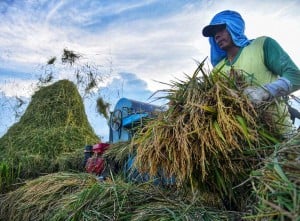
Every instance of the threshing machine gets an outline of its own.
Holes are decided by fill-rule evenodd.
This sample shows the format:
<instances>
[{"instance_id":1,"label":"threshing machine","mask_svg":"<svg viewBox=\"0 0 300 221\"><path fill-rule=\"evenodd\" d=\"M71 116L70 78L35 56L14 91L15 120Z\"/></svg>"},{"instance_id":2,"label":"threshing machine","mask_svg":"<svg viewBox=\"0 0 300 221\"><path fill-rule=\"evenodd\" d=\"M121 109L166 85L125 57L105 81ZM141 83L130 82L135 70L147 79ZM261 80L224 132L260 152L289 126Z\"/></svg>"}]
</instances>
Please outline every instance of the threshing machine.
<instances>
[{"instance_id":1,"label":"threshing machine","mask_svg":"<svg viewBox=\"0 0 300 221\"><path fill-rule=\"evenodd\" d=\"M151 118L155 116L155 114L163 110L160 106L150 104L146 103L125 98L121 98L116 104L114 109L111 115L109 125L109 143L114 143L131 140L134 133L134 128L139 125L141 126L146 118Z\"/></svg>"},{"instance_id":2,"label":"threshing machine","mask_svg":"<svg viewBox=\"0 0 300 221\"><path fill-rule=\"evenodd\" d=\"M114 144L114 143L130 141L136 131L137 127L141 127L146 119L155 118L156 114L164 110L165 109L159 106L146 103L125 98L121 98L116 104L114 109L110 116L109 127L109 144ZM148 181L150 178L148 174L140 174L137 170L133 168L133 164L136 156L128 156L127 162L121 166L123 171L125 175L128 179L133 181L140 182ZM86 166L88 172L98 171L102 172L103 159L100 155L93 158L91 156L88 160ZM162 171L158 175L154 183L159 184L170 185L174 184L175 180L174 177L170 178L165 178ZM100 143L93 146L89 146L94 154L100 153L104 152L107 147L105 143ZM99 173L95 173L102 176L106 175Z\"/></svg>"}]
</instances>

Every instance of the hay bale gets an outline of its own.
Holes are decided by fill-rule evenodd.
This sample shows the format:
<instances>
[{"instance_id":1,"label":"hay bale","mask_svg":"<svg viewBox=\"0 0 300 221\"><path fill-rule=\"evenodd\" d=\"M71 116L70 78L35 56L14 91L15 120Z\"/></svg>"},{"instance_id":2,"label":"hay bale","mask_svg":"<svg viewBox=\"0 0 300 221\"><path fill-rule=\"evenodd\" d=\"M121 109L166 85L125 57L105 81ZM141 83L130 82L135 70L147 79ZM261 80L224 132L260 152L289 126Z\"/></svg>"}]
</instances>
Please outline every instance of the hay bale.
<instances>
[{"instance_id":1,"label":"hay bale","mask_svg":"<svg viewBox=\"0 0 300 221\"><path fill-rule=\"evenodd\" d=\"M99 139L94 132L87 119L82 99L75 85L71 82L67 80L61 80L49 86L43 87L34 94L30 103L24 114L20 119L20 121L14 124L0 140L0 161L4 161L17 168L21 167L18 177L26 178L33 177L45 173L57 171L64 166L56 164L57 158L67 153L70 155L80 149L83 150L85 145L99 142ZM76 169L79 166L73 165Z\"/></svg>"}]
</instances>

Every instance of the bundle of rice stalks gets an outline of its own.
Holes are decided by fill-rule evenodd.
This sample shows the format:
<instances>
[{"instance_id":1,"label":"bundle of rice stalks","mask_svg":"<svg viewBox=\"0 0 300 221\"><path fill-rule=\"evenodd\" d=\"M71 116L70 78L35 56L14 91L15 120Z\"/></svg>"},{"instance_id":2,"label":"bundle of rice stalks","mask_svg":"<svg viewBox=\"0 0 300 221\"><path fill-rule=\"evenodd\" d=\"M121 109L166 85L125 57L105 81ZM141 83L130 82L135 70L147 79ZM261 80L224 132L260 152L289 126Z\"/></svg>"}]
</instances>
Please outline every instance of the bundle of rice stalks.
<instances>
[{"instance_id":1,"label":"bundle of rice stalks","mask_svg":"<svg viewBox=\"0 0 300 221\"><path fill-rule=\"evenodd\" d=\"M120 164L124 164L128 158L128 156L131 152L130 141L126 141L128 142L119 142L110 144L110 147L104 152L103 157L105 157L108 161L112 161L117 163Z\"/></svg>"},{"instance_id":2,"label":"bundle of rice stalks","mask_svg":"<svg viewBox=\"0 0 300 221\"><path fill-rule=\"evenodd\" d=\"M176 184L180 186L190 182L192 187L196 187L231 196L232 187L245 180L252 169L254 169L265 153L262 147L272 144L272 136L261 136L260 132L264 129L257 111L241 90L248 85L242 76L234 74L228 76L219 72L208 75L203 71L203 61L191 77L187 76L187 81L172 82L169 86L172 88L164 91L168 94L165 98L170 100L170 107L167 111L160 114L157 119L151 121L135 135L131 143L136 153L136 166L142 173L147 172L154 177L162 170L166 177L176 176ZM199 73L203 74L199 77Z\"/></svg>"},{"instance_id":3,"label":"bundle of rice stalks","mask_svg":"<svg viewBox=\"0 0 300 221\"><path fill-rule=\"evenodd\" d=\"M1 206L1 214L0 218L7 221L46 220L66 221L67 220L211 220L233 220L234 217L239 217L243 214L225 212L213 206L204 206L202 202L203 197L199 194L190 195L159 188L149 183L145 183L137 185L123 182L119 178L110 182L98 182L90 175L84 174L58 173L56 174L48 175L29 182L24 186L16 190L5 195L0 198Z\"/></svg>"},{"instance_id":4,"label":"bundle of rice stalks","mask_svg":"<svg viewBox=\"0 0 300 221\"><path fill-rule=\"evenodd\" d=\"M294 138L280 145L270 158L264 161L264 166L259 170L252 172L251 177L254 192L258 201L256 204L256 215L249 217L249 219L262 220L285 220L298 221L300 216L300 132Z\"/></svg>"},{"instance_id":5,"label":"bundle of rice stalks","mask_svg":"<svg viewBox=\"0 0 300 221\"><path fill-rule=\"evenodd\" d=\"M56 213L56 212L61 210L62 205L64 205L66 198L91 186L98 181L95 177L88 174L84 174L78 173L79 174L65 173L59 173L55 174L50 174L28 182L23 186L14 191L0 197L0 201L1 207L0 212L0 220L14 221L19 220L37 220L50 220Z\"/></svg>"},{"instance_id":6,"label":"bundle of rice stalks","mask_svg":"<svg viewBox=\"0 0 300 221\"><path fill-rule=\"evenodd\" d=\"M76 86L71 82L67 80L61 80L47 87L43 87L33 95L30 103L24 114L17 123L12 126L3 137L0 138L0 162L3 161L9 163L11 168L17 168L21 167L20 173L20 177L25 178L34 177L42 173L55 172L59 168L67 168L74 165L68 163L66 166L61 165L62 160L58 166L57 158L68 153L71 158L75 150L82 149L85 145L99 142L99 138L95 134L88 121L86 115L81 97L77 90ZM79 166L75 166L68 169L75 169Z\"/></svg>"},{"instance_id":7,"label":"bundle of rice stalks","mask_svg":"<svg viewBox=\"0 0 300 221\"><path fill-rule=\"evenodd\" d=\"M106 164L105 167L104 172L101 174L106 177L109 177L113 175L121 175L124 171L124 167L125 167L128 160L128 158L131 154L130 140L126 142L119 142L110 144L110 147L104 152L103 156L105 159Z\"/></svg>"}]
</instances>

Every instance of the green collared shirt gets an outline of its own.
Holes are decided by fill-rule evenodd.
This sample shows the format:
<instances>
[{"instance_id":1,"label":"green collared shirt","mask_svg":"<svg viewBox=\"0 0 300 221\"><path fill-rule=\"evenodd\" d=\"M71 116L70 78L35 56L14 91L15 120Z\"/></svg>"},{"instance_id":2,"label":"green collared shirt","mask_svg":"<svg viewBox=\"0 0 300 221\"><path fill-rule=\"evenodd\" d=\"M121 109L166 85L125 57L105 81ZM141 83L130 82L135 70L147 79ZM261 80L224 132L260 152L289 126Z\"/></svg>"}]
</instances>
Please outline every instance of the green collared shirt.
<instances>
[{"instance_id":1,"label":"green collared shirt","mask_svg":"<svg viewBox=\"0 0 300 221\"><path fill-rule=\"evenodd\" d=\"M242 70L246 74L249 81L254 81L258 84L262 85L271 82L275 80L279 77L284 77L290 81L292 85L292 93L300 88L300 72L298 68L289 56L275 40L269 37L259 37L254 40L247 46L240 49L237 55L233 61L229 62L227 58L225 58L218 63L214 68L219 68L223 66L222 70L226 72L230 70L232 67L236 70Z\"/></svg>"}]
</instances>

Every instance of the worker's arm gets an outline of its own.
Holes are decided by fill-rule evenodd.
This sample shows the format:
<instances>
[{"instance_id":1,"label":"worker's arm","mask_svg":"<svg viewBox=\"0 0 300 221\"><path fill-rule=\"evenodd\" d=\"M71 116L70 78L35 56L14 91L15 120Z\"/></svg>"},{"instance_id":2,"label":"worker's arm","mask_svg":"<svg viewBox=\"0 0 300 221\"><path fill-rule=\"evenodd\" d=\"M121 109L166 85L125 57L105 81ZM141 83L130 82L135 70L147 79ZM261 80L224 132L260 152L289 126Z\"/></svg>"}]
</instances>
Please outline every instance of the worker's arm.
<instances>
[{"instance_id":1,"label":"worker's arm","mask_svg":"<svg viewBox=\"0 0 300 221\"><path fill-rule=\"evenodd\" d=\"M297 67L290 57L277 42L273 39L269 37L267 37L264 43L263 49L264 51L264 59L266 67L274 73L282 77L279 81L283 81L277 83L283 85L286 83L290 83L291 88L289 92L293 92L299 89L300 89L300 71L298 67ZM271 85L271 87L274 86L276 87L276 85Z\"/></svg>"},{"instance_id":2,"label":"worker's arm","mask_svg":"<svg viewBox=\"0 0 300 221\"><path fill-rule=\"evenodd\" d=\"M267 68L273 73L279 76L279 77L276 81L265 84L263 87L249 87L244 90L244 92L250 99L254 104L258 104L273 97L279 97L287 95L299 89L300 89L300 72L298 68L294 63L289 56L275 40L269 37L268 36L265 40L263 47L264 53L264 62Z\"/></svg>"}]
</instances>

